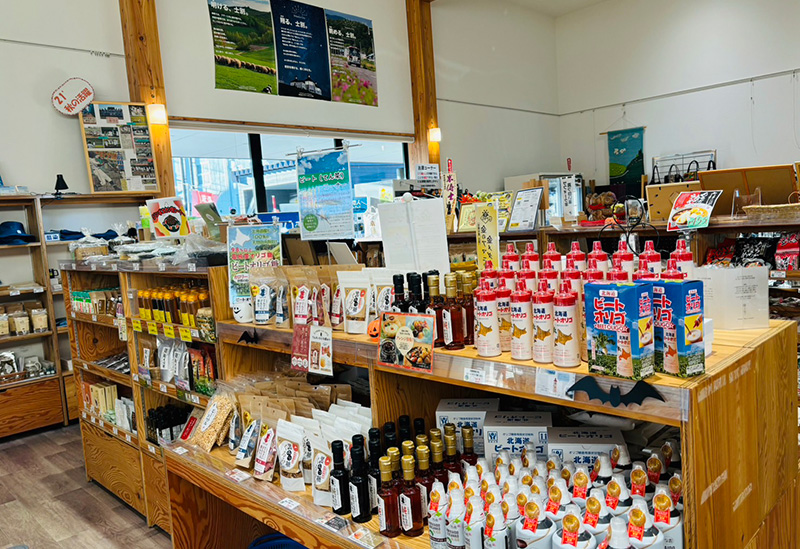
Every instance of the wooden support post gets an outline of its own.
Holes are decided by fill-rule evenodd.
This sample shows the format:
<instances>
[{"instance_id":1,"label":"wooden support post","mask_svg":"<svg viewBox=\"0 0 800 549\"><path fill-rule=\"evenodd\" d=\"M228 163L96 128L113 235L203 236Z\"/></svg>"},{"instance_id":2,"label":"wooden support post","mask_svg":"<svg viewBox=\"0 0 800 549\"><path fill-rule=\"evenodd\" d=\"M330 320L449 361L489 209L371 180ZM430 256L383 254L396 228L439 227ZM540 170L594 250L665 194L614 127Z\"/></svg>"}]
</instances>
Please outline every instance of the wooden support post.
<instances>
[{"instance_id":1,"label":"wooden support post","mask_svg":"<svg viewBox=\"0 0 800 549\"><path fill-rule=\"evenodd\" d=\"M155 0L119 0L121 21L130 96L130 102L154 103L166 105L166 98L159 41ZM168 125L151 125L152 148L158 174L161 196L175 196L175 190L169 129Z\"/></svg>"},{"instance_id":2,"label":"wooden support post","mask_svg":"<svg viewBox=\"0 0 800 549\"><path fill-rule=\"evenodd\" d=\"M430 2L425 0L406 0L410 59L415 142L409 145L409 163L412 169L419 163L440 163L439 142L429 142L427 130L438 126L434 61Z\"/></svg>"}]
</instances>

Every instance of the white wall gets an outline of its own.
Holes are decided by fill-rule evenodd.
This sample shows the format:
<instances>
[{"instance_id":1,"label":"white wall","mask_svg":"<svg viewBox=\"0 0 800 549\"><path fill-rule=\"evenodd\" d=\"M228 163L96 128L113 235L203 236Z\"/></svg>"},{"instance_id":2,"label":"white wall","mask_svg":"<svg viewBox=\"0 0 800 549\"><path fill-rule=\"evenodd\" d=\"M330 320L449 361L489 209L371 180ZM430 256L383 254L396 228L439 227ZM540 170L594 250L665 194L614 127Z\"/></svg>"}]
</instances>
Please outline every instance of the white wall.
<instances>
[{"instance_id":1,"label":"white wall","mask_svg":"<svg viewBox=\"0 0 800 549\"><path fill-rule=\"evenodd\" d=\"M442 163L452 157L460 184L473 191L502 189L504 177L561 168L558 118L543 113L555 113L557 109L555 46L555 19L505 0L438 0L431 5L439 121L443 134L441 149Z\"/></svg>"},{"instance_id":2,"label":"white wall","mask_svg":"<svg viewBox=\"0 0 800 549\"><path fill-rule=\"evenodd\" d=\"M308 3L373 20L378 82L378 107L277 96L266 97L257 93L215 89L214 49L207 0L157 0L159 32L169 115L176 116L283 124L319 126L347 129L413 133L409 54L404 0L340 0L308 1Z\"/></svg>"},{"instance_id":3,"label":"white wall","mask_svg":"<svg viewBox=\"0 0 800 549\"><path fill-rule=\"evenodd\" d=\"M725 0L609 0L556 19L559 112L571 113L560 118L561 157L572 157L574 169L602 184L608 181L607 140L599 132L623 128L622 107L598 108L602 106L688 90L800 68L800 35L795 26L800 17L800 3L793 0ZM721 167L790 163L800 157L800 130L796 121L800 93L791 74L774 78L647 101L627 104L625 126L645 125L645 163L649 173L652 156L717 148Z\"/></svg>"}]
</instances>

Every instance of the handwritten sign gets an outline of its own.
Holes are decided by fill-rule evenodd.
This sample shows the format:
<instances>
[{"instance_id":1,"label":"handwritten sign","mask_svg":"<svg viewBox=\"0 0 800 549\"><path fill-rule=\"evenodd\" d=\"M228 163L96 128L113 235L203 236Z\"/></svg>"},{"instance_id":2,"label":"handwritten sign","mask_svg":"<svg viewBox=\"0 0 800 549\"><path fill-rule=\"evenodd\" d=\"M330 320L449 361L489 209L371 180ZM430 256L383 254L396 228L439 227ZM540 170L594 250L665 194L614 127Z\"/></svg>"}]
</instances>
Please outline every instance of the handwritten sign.
<instances>
[{"instance_id":1,"label":"handwritten sign","mask_svg":"<svg viewBox=\"0 0 800 549\"><path fill-rule=\"evenodd\" d=\"M449 234L455 231L455 214L458 192L457 180L456 175L453 171L444 175L443 194L445 206L445 211L446 229Z\"/></svg>"},{"instance_id":2,"label":"handwritten sign","mask_svg":"<svg viewBox=\"0 0 800 549\"><path fill-rule=\"evenodd\" d=\"M94 90L87 80L75 77L69 79L62 84L53 92L52 97L53 106L60 112L67 115L77 115L88 105L94 100Z\"/></svg>"},{"instance_id":3,"label":"handwritten sign","mask_svg":"<svg viewBox=\"0 0 800 549\"><path fill-rule=\"evenodd\" d=\"M440 178L440 169L438 164L417 164L415 172L417 181L438 181Z\"/></svg>"},{"instance_id":4,"label":"handwritten sign","mask_svg":"<svg viewBox=\"0 0 800 549\"><path fill-rule=\"evenodd\" d=\"M494 268L499 266L500 251L499 246L498 221L497 212L493 204L485 204L477 208L477 217L476 215L477 228L476 232L478 259L478 266L480 270L484 269L487 261L491 261Z\"/></svg>"}]
</instances>

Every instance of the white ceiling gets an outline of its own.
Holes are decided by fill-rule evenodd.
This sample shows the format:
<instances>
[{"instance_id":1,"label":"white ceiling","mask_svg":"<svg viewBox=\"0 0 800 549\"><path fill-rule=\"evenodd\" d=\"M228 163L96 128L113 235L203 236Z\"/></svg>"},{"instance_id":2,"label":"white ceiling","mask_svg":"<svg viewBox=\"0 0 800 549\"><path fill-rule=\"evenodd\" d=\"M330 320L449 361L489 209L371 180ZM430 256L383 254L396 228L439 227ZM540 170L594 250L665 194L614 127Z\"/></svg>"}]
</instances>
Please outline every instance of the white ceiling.
<instances>
[{"instance_id":1,"label":"white ceiling","mask_svg":"<svg viewBox=\"0 0 800 549\"><path fill-rule=\"evenodd\" d=\"M510 0L513 2L530 8L538 12L546 14L554 17L558 17L574 11L576 11L603 1L604 0Z\"/></svg>"}]
</instances>

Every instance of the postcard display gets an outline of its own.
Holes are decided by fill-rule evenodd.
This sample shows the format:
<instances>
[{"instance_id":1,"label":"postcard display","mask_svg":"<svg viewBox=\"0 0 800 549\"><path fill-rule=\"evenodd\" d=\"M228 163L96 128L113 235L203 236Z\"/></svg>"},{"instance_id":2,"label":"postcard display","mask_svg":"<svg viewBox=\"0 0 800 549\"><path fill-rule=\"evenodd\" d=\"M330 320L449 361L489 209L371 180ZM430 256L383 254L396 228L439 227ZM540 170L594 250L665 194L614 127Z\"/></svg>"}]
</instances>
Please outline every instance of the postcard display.
<instances>
[{"instance_id":1,"label":"postcard display","mask_svg":"<svg viewBox=\"0 0 800 549\"><path fill-rule=\"evenodd\" d=\"M81 128L87 160L87 166L92 193L119 192L135 192L158 191L159 187L156 167L145 105L137 103L111 103L93 102L80 113Z\"/></svg>"}]
</instances>

